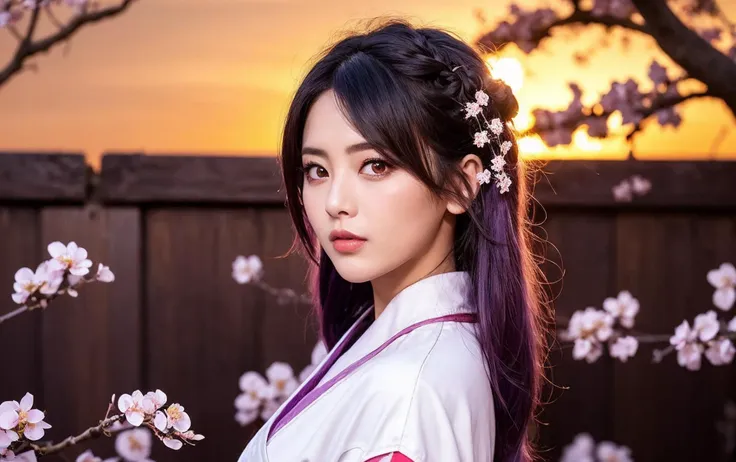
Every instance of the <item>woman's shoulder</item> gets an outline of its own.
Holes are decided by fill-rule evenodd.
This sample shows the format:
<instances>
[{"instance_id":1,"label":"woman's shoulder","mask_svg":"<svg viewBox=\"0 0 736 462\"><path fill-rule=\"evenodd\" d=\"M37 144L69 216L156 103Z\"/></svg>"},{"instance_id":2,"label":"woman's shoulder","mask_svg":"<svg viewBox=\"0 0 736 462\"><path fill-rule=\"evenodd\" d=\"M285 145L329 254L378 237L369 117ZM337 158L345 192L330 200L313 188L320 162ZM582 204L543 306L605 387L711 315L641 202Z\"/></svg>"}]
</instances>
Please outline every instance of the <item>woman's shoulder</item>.
<instances>
[{"instance_id":1,"label":"woman's shoulder","mask_svg":"<svg viewBox=\"0 0 736 462\"><path fill-rule=\"evenodd\" d=\"M475 336L472 325L455 323L445 323L436 325L424 330L418 329L384 355L375 358L371 373L367 374L368 383L376 392L386 395L392 395L400 399L418 394L430 394L442 400L446 399L455 402L464 395L469 399L490 399L490 387L480 346Z\"/></svg>"}]
</instances>

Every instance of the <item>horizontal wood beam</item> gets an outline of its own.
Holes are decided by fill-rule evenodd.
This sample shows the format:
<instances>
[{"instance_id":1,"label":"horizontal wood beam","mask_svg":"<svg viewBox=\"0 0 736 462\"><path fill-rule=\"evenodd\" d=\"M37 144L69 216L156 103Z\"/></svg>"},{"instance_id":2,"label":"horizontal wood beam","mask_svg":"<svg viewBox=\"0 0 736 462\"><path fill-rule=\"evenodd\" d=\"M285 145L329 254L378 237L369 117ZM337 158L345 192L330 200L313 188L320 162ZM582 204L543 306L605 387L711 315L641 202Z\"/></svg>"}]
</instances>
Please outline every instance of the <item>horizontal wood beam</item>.
<instances>
[{"instance_id":1,"label":"horizontal wood beam","mask_svg":"<svg viewBox=\"0 0 736 462\"><path fill-rule=\"evenodd\" d=\"M145 155L139 154L107 154L102 159L100 178L100 200L110 203L209 203L236 204L284 204L285 196L280 190L280 173L275 157L242 157Z\"/></svg>"},{"instance_id":2,"label":"horizontal wood beam","mask_svg":"<svg viewBox=\"0 0 736 462\"><path fill-rule=\"evenodd\" d=\"M100 173L94 180L94 187L87 186L90 178L82 155L48 153L38 154L13 152L0 155L0 201L32 200L57 202L84 201L90 190L96 190L93 197L109 204L168 204L283 205L285 199L279 166L275 157L156 155L113 153L103 156ZM736 209L736 161L614 161L560 160L531 165L536 171L535 197L546 209L589 208L626 210L647 209ZM651 191L641 196L635 195L630 202L617 202L612 191L613 186L634 175L640 175L652 183Z\"/></svg>"},{"instance_id":3,"label":"horizontal wood beam","mask_svg":"<svg viewBox=\"0 0 736 462\"><path fill-rule=\"evenodd\" d=\"M58 202L62 203L85 202L88 180L88 170L84 155L62 152L29 153L20 151L1 151L0 156L0 202L27 201Z\"/></svg>"},{"instance_id":4,"label":"horizontal wood beam","mask_svg":"<svg viewBox=\"0 0 736 462\"><path fill-rule=\"evenodd\" d=\"M567 161L553 161L541 167L536 175L535 196L543 206L550 208L575 208L582 207L627 209L679 209L692 208L715 209L736 209L736 162L730 161L593 161L573 160ZM651 182L651 190L643 195L634 195L631 201L626 202L616 201L612 190L615 185L637 174Z\"/></svg>"}]
</instances>

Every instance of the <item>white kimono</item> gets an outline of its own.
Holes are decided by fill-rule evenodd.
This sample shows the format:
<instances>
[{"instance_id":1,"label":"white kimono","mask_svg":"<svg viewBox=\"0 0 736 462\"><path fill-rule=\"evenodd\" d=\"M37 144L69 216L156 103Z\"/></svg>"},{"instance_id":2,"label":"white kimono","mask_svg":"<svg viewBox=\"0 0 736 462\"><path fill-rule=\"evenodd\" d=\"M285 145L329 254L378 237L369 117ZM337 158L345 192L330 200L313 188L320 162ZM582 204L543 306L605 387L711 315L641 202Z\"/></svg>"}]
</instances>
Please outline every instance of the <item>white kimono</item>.
<instances>
[{"instance_id":1,"label":"white kimono","mask_svg":"<svg viewBox=\"0 0 736 462\"><path fill-rule=\"evenodd\" d=\"M470 281L467 272L456 271L429 276L405 288L390 301L384 311L345 352L345 346L366 316L374 316L373 306L368 307L358 320L294 393L263 426L245 448L237 462L364 462L376 458L391 460L391 454L402 454L400 460L416 462L489 462L493 460L495 429L493 398L480 348L474 334L476 316L466 302L466 291Z\"/></svg>"}]
</instances>

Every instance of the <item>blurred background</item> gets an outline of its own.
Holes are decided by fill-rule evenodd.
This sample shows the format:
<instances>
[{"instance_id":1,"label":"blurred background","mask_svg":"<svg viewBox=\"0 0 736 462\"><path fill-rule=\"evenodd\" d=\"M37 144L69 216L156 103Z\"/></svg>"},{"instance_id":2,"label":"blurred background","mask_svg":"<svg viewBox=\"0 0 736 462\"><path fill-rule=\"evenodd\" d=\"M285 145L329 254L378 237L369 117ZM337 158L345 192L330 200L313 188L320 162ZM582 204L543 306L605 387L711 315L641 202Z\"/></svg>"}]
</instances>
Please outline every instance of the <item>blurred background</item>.
<instances>
[{"instance_id":1,"label":"blurred background","mask_svg":"<svg viewBox=\"0 0 736 462\"><path fill-rule=\"evenodd\" d=\"M713 290L730 291L736 284L725 271L715 287L708 272L736 259L736 9L734 1L495 1L374 0L371 4L331 1L168 0L106 1L64 0L45 2L0 0L0 277L9 292L0 315L18 308L10 296L14 273L49 258L45 248L51 241L76 242L116 274L114 283L84 286L78 298L58 297L49 309L29 312L0 323L0 350L6 353L0 379L0 401L19 400L29 391L51 425L45 437L55 442L80 433L103 418L111 395L161 389L190 413L195 431L207 439L175 452L154 441L152 460L235 460L260 423L235 419L240 376L247 371L265 372L272 363L282 360L298 372L310 364L316 333L309 305L276 300L273 287L305 292L306 262L288 252L293 238L275 158L290 98L320 50L375 17L402 17L420 26L447 28L483 52L493 75L511 85L521 105L516 121L523 158L543 167L536 187L535 230L546 243L538 248L562 331L575 311L602 306L605 299L628 289L641 305L632 334L641 341L636 355L624 362L606 353L591 363L573 358L572 344L559 341L552 350L545 406L537 427L543 460L591 460L565 449L580 433L630 449L592 460L683 461L736 461L736 374L726 325L736 310L713 305ZM675 350L654 364L652 351L667 348L677 325L713 308L722 322L725 364L715 366L704 357L696 371L680 365ZM236 256L257 255L263 262L263 284L239 284L232 276ZM87 447L103 458L116 456L115 439L102 438L70 449L47 460L73 460Z\"/></svg>"}]
</instances>

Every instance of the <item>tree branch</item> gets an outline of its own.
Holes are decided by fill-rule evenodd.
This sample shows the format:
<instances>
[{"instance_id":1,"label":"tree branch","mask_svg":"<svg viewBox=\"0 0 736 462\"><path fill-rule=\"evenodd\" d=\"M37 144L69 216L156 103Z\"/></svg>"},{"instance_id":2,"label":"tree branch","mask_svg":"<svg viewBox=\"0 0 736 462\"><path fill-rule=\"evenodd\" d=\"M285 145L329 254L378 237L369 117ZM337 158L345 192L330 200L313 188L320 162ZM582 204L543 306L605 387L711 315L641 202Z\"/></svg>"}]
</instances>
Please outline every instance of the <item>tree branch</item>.
<instances>
[{"instance_id":1,"label":"tree branch","mask_svg":"<svg viewBox=\"0 0 736 462\"><path fill-rule=\"evenodd\" d=\"M627 141L631 141L635 133L641 130L641 123L648 118L653 115L658 111L676 106L690 99L713 96L708 90L700 92L696 92L685 95L665 96L657 98L652 102L651 106L646 108L640 112L641 118L639 122L635 124L632 129L626 137Z\"/></svg>"},{"instance_id":2,"label":"tree branch","mask_svg":"<svg viewBox=\"0 0 736 462\"><path fill-rule=\"evenodd\" d=\"M646 22L648 32L655 40L665 53L686 71L688 75L699 80L706 85L712 95L722 99L736 118L736 63L717 49L682 22L668 6L664 0L632 0Z\"/></svg>"},{"instance_id":3,"label":"tree branch","mask_svg":"<svg viewBox=\"0 0 736 462\"><path fill-rule=\"evenodd\" d=\"M122 0L119 5L114 6L96 11L77 15L67 24L55 33L37 41L33 41L33 34L37 24L40 7L34 8L26 35L19 45L12 59L0 72L0 86L6 83L13 75L22 70L24 62L33 55L47 51L54 45L67 39L84 25L94 23L113 17L123 12L132 4L134 0Z\"/></svg>"},{"instance_id":4,"label":"tree branch","mask_svg":"<svg viewBox=\"0 0 736 462\"><path fill-rule=\"evenodd\" d=\"M569 16L562 18L556 20L545 27L534 31L529 41L538 44L546 38L550 37L553 30L561 27L575 25L591 25L596 24L601 25L607 28L618 27L642 33L649 34L646 25L639 24L629 19L625 19L609 15L596 16L590 11L583 10L574 5L575 9ZM500 50L509 43L495 40L494 30L485 34L476 40L476 45L485 49Z\"/></svg>"}]
</instances>

